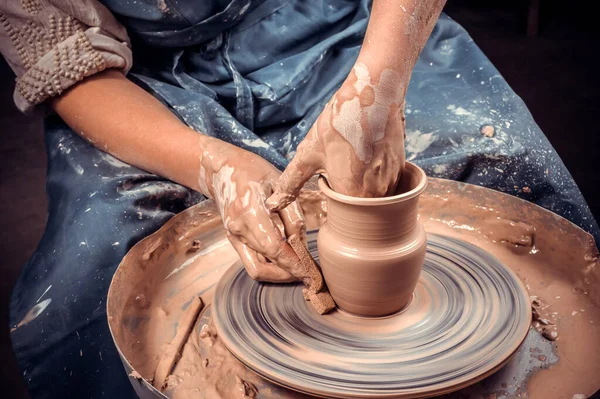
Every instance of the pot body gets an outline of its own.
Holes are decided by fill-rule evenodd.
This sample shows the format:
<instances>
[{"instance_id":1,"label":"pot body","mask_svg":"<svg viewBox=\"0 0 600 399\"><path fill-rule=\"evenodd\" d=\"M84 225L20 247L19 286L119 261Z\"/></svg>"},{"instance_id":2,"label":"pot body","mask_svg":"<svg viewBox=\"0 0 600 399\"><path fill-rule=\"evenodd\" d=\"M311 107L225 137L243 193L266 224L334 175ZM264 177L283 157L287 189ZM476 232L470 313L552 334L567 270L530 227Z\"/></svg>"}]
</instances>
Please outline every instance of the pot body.
<instances>
[{"instance_id":1,"label":"pot body","mask_svg":"<svg viewBox=\"0 0 600 399\"><path fill-rule=\"evenodd\" d=\"M427 238L424 229L418 218L418 199L426 186L427 178L423 170L413 164L407 162L396 195L382 198L356 198L338 194L331 190L324 179L320 180L319 184L327 198L328 215L326 223L321 227L318 237L318 250L323 275L330 292L339 308L354 314L373 317L389 315L399 311L409 302L420 275L425 255Z\"/></svg>"}]
</instances>

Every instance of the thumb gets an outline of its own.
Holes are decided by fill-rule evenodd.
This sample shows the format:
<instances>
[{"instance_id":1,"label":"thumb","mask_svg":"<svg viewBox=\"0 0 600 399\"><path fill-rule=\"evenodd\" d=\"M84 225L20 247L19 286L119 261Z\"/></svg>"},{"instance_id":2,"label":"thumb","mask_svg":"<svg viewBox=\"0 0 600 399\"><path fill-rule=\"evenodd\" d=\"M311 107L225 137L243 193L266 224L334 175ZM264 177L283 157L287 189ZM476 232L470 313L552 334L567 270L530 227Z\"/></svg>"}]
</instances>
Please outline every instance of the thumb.
<instances>
[{"instance_id":1,"label":"thumb","mask_svg":"<svg viewBox=\"0 0 600 399\"><path fill-rule=\"evenodd\" d=\"M314 149L310 151L309 147L315 147L304 141L299 146L296 154L290 163L278 179L273 193L266 201L267 208L272 212L282 210L295 200L304 184L320 169L320 157L315 153Z\"/></svg>"}]
</instances>

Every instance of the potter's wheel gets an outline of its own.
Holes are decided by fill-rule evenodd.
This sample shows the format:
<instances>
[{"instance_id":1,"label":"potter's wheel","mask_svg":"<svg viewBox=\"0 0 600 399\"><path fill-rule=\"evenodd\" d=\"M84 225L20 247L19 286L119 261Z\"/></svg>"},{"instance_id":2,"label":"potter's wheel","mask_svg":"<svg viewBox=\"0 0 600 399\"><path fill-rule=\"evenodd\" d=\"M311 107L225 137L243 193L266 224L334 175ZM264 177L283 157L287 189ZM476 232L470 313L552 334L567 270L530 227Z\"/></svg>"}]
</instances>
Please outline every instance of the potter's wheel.
<instances>
[{"instance_id":1,"label":"potter's wheel","mask_svg":"<svg viewBox=\"0 0 600 399\"><path fill-rule=\"evenodd\" d=\"M239 264L230 268L217 285L212 312L219 335L226 346L240 361L263 377L288 388L318 396L352 398L377 397L416 397L431 396L459 389L482 379L499 368L513 355L528 333L531 315L528 295L516 275L495 258L479 248L460 240L438 235L429 235L427 254L422 273L412 300L406 308L397 314L383 318L361 318L338 310L321 317L303 300L302 285L263 284L253 281ZM316 234L309 238L309 250L317 259Z\"/></svg>"},{"instance_id":2,"label":"potter's wheel","mask_svg":"<svg viewBox=\"0 0 600 399\"><path fill-rule=\"evenodd\" d=\"M448 395L443 399L528 397L533 398L588 397L599 389L600 355L600 266L597 247L591 236L564 219L544 209L514 197L473 185L431 178L428 187L419 200L420 218L429 237L438 234L471 244L490 254L517 274L530 293L542 302L543 315L551 320L559 335L556 341L547 340L535 327L530 329L525 341L504 367L474 385ZM273 384L250 371L228 353L217 335L200 336L212 317L217 283L239 259L228 241L216 206L211 202L204 202L188 209L168 221L160 230L137 243L127 254L114 276L107 300L108 324L127 373L140 399L177 399L189 397L217 397L214 393L217 388L223 398L240 397L239 377L255 386L258 391L255 399L307 399L307 395L299 394ZM160 392L152 387L152 380L165 344L171 341L190 300L195 295L200 295L207 308L182 352L182 361L177 364L174 371L177 386L170 392ZM316 215L311 226L318 227L319 214L304 211L307 216ZM317 358L311 350L297 356ZM489 356L484 351L475 363Z\"/></svg>"}]
</instances>

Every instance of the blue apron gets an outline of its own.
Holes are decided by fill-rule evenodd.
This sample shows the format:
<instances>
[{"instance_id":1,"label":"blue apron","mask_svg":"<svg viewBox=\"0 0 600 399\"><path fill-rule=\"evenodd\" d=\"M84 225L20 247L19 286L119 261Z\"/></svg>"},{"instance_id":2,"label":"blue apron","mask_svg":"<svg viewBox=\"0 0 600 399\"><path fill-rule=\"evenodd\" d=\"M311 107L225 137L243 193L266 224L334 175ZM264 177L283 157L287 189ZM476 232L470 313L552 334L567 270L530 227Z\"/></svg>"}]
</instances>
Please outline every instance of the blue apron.
<instances>
[{"instance_id":1,"label":"blue apron","mask_svg":"<svg viewBox=\"0 0 600 399\"><path fill-rule=\"evenodd\" d=\"M133 45L134 67L129 77L169 107L183 121L196 130L221 139L258 154L283 170L323 107L349 73L358 54L369 16L370 1L320 0L164 0L102 0L127 28ZM131 246L154 231L175 214L204 199L201 194L123 163L85 142L55 115L44 121L49 162L47 181L49 212L46 232L33 256L24 267L11 298L10 321L13 346L32 398L135 398L112 341L106 318L106 295L114 270ZM488 187L531 201L567 218L600 239L599 229L572 177L530 115L528 109L458 23L442 15L414 69L407 96L407 158L423 167L430 176L449 178Z\"/></svg>"}]
</instances>

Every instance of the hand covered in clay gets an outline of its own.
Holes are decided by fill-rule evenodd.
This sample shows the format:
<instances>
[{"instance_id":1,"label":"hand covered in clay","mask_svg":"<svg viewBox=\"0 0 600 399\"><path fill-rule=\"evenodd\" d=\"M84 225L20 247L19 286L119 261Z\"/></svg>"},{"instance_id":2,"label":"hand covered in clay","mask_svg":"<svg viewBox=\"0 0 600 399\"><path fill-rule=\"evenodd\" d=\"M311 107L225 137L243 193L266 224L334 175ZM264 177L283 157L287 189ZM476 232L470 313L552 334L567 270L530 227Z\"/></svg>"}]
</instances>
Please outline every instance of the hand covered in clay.
<instances>
[{"instance_id":1,"label":"hand covered in clay","mask_svg":"<svg viewBox=\"0 0 600 399\"><path fill-rule=\"evenodd\" d=\"M198 182L201 192L211 197L217 204L229 239L243 263L249 275L256 280L272 282L290 282L302 277L294 270L301 265L295 251L286 243L285 236L296 234L305 237L305 226L301 210L296 202L292 202L285 208L273 214L266 208L265 201L272 192L272 188L281 173L267 161L254 154L219 140L209 138L203 152Z\"/></svg>"},{"instance_id":2,"label":"hand covered in clay","mask_svg":"<svg viewBox=\"0 0 600 399\"><path fill-rule=\"evenodd\" d=\"M270 209L277 210L286 206L294 200L305 182L318 172L325 175L332 189L339 193L359 197L380 197L393 194L397 185L405 161L404 148L405 124L404 113L404 91L401 84L401 78L396 71L389 69L378 70L373 67L373 75L365 64L357 62L346 81L330 100L305 138L299 145L295 156L278 181L275 192L267 202Z\"/></svg>"}]
</instances>

